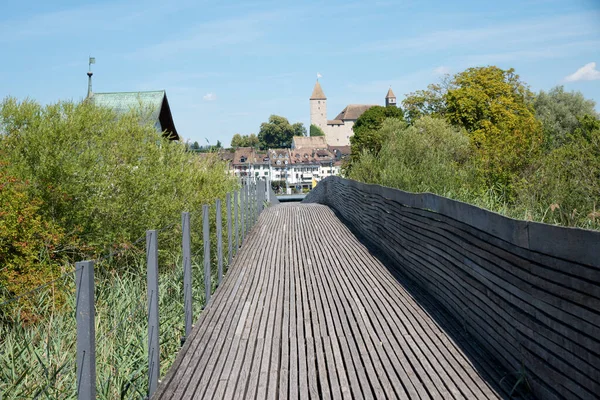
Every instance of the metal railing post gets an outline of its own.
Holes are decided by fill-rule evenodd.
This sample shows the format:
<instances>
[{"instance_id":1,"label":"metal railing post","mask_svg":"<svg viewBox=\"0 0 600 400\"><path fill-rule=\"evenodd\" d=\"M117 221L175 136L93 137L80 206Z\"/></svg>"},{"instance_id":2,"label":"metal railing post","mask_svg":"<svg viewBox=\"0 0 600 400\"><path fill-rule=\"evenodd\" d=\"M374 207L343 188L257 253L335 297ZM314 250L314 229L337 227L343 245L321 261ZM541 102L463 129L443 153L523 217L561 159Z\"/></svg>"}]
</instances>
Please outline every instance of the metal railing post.
<instances>
[{"instance_id":1,"label":"metal railing post","mask_svg":"<svg viewBox=\"0 0 600 400\"><path fill-rule=\"evenodd\" d=\"M220 285L222 280L223 274L223 258L222 227L222 221L221 200L216 198L216 221L217 243L217 248L218 270L218 279L217 284Z\"/></svg>"},{"instance_id":2,"label":"metal railing post","mask_svg":"<svg viewBox=\"0 0 600 400\"><path fill-rule=\"evenodd\" d=\"M239 191L236 190L234 193L234 210L235 224L234 222L235 228L235 244L236 242L235 251L236 256L237 254L239 249L239 245L240 241L239 238L240 234L239 229Z\"/></svg>"},{"instance_id":3,"label":"metal railing post","mask_svg":"<svg viewBox=\"0 0 600 400\"><path fill-rule=\"evenodd\" d=\"M79 400L92 400L96 399L96 367L95 344L95 308L94 261L76 262L76 272L75 276L76 288L76 327L77 332L76 345L77 353L76 357L77 379L77 396Z\"/></svg>"},{"instance_id":4,"label":"metal railing post","mask_svg":"<svg viewBox=\"0 0 600 400\"><path fill-rule=\"evenodd\" d=\"M270 176L268 176L266 177L265 188L266 196L266 200L269 204L271 202L270 195L270 186L269 181L270 183Z\"/></svg>"},{"instance_id":5,"label":"metal railing post","mask_svg":"<svg viewBox=\"0 0 600 400\"><path fill-rule=\"evenodd\" d=\"M147 230L146 235L147 267L147 286L148 308L148 380L148 394L151 398L157 388L160 371L160 363L159 358L160 354L159 343L159 339L158 286L158 255L157 234L157 230Z\"/></svg>"},{"instance_id":6,"label":"metal railing post","mask_svg":"<svg viewBox=\"0 0 600 400\"><path fill-rule=\"evenodd\" d=\"M257 221L261 211L262 211L262 198L264 194L262 191L263 183L262 181L258 181L257 184L256 208L256 221Z\"/></svg>"},{"instance_id":7,"label":"metal railing post","mask_svg":"<svg viewBox=\"0 0 600 400\"><path fill-rule=\"evenodd\" d=\"M193 318L192 311L192 284L191 261L191 243L190 220L190 212L182 212L182 241L183 263L183 277L184 299L184 308L185 336L183 342L188 337L191 331Z\"/></svg>"},{"instance_id":8,"label":"metal railing post","mask_svg":"<svg viewBox=\"0 0 600 400\"><path fill-rule=\"evenodd\" d=\"M203 205L203 233L204 255L204 273L205 295L205 302L204 307L206 307L210 301L212 285L211 280L210 250L210 232L209 209L209 205Z\"/></svg>"},{"instance_id":9,"label":"metal railing post","mask_svg":"<svg viewBox=\"0 0 600 400\"><path fill-rule=\"evenodd\" d=\"M243 244L245 238L246 212L246 187L244 186L243 185L240 194L241 199L240 204L240 209L241 228L241 243Z\"/></svg>"},{"instance_id":10,"label":"metal railing post","mask_svg":"<svg viewBox=\"0 0 600 400\"><path fill-rule=\"evenodd\" d=\"M226 199L227 215L227 220L228 254L228 269L231 264L232 260L232 220L231 197L231 193L227 193Z\"/></svg>"}]
</instances>

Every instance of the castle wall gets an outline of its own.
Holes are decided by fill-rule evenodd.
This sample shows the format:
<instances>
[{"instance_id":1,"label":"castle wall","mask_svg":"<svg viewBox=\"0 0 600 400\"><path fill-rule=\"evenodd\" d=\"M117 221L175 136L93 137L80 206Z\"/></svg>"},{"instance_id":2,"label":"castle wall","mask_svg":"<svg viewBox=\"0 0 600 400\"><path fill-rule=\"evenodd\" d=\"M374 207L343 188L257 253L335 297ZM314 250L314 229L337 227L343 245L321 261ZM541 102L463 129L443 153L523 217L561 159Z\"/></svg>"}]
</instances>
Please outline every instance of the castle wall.
<instances>
[{"instance_id":1,"label":"castle wall","mask_svg":"<svg viewBox=\"0 0 600 400\"><path fill-rule=\"evenodd\" d=\"M327 127L324 131L326 135L327 144L335 146L346 146L350 145L350 137L354 134L352 129L355 121L351 120L347 120L343 125L327 125Z\"/></svg>"}]
</instances>

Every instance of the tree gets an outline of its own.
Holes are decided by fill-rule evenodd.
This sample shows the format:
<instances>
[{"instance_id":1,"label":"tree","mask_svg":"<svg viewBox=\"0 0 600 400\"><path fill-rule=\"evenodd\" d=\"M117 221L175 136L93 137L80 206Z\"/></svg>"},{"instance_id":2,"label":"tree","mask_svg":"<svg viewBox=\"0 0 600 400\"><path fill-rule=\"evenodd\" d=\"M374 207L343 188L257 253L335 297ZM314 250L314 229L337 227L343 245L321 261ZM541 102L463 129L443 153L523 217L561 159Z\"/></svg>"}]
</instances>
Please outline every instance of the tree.
<instances>
[{"instance_id":1,"label":"tree","mask_svg":"<svg viewBox=\"0 0 600 400\"><path fill-rule=\"evenodd\" d=\"M232 139L231 143L231 147L235 148L242 147L252 147L257 148L259 144L259 140L255 134L245 135L235 134Z\"/></svg>"},{"instance_id":2,"label":"tree","mask_svg":"<svg viewBox=\"0 0 600 400\"><path fill-rule=\"evenodd\" d=\"M256 134L252 133L251 134L247 136L247 140L246 145L248 147L258 148L260 143L259 144L259 140Z\"/></svg>"},{"instance_id":3,"label":"tree","mask_svg":"<svg viewBox=\"0 0 600 400\"><path fill-rule=\"evenodd\" d=\"M220 141L218 139L217 142L215 146L216 149L221 149L222 147L222 145Z\"/></svg>"},{"instance_id":4,"label":"tree","mask_svg":"<svg viewBox=\"0 0 600 400\"><path fill-rule=\"evenodd\" d=\"M549 151L565 144L569 135L581 127L580 118L585 115L592 116L597 116L595 109L595 101L586 99L581 92L565 92L563 86L558 86L547 92L541 91L536 97L534 102L535 116L541 121L543 129L544 145L545 150Z\"/></svg>"},{"instance_id":5,"label":"tree","mask_svg":"<svg viewBox=\"0 0 600 400\"><path fill-rule=\"evenodd\" d=\"M276 148L282 148L291 147L292 139L295 135L302 136L306 136L306 130L302 123L296 123L291 125L287 119L283 117L275 115L271 115L268 122L262 123L260 129L258 136L259 143L261 149Z\"/></svg>"},{"instance_id":6,"label":"tree","mask_svg":"<svg viewBox=\"0 0 600 400\"><path fill-rule=\"evenodd\" d=\"M292 136L307 136L307 131L303 124L299 122L292 124L292 128L294 132L294 135Z\"/></svg>"},{"instance_id":7,"label":"tree","mask_svg":"<svg viewBox=\"0 0 600 400\"><path fill-rule=\"evenodd\" d=\"M521 182L517 185L517 193L519 202L526 208L536 210L544 215L543 221L571 226L584 224L589 228L591 222L596 224L600 216L600 121L594 115L585 115L578 118L579 126L573 133L568 134L563 145L554 149L538 159L531 169L528 179Z\"/></svg>"},{"instance_id":8,"label":"tree","mask_svg":"<svg viewBox=\"0 0 600 400\"><path fill-rule=\"evenodd\" d=\"M358 118L353 127L354 135L350 137L351 147L350 161L347 167L350 171L353 162L355 162L363 151L368 151L375 155L380 151L383 138L381 128L385 120L389 118L404 121L404 114L401 108L397 107L391 107L373 106L366 111Z\"/></svg>"},{"instance_id":9,"label":"tree","mask_svg":"<svg viewBox=\"0 0 600 400\"><path fill-rule=\"evenodd\" d=\"M405 112L405 118L411 124L421 117L426 115L444 117L446 112L445 95L446 94L450 83L449 76L446 76L440 84L429 84L426 90L420 90L408 94L402 102Z\"/></svg>"},{"instance_id":10,"label":"tree","mask_svg":"<svg viewBox=\"0 0 600 400\"><path fill-rule=\"evenodd\" d=\"M232 148L245 147L244 144L244 140L240 134L238 133L237 133L233 135L231 142L231 146Z\"/></svg>"},{"instance_id":11,"label":"tree","mask_svg":"<svg viewBox=\"0 0 600 400\"><path fill-rule=\"evenodd\" d=\"M414 192L432 192L444 195L452 191L457 192L464 186L469 170L463 167L468 161L470 150L469 137L465 131L452 126L442 119L426 116L419 119L411 126L407 126L404 122L392 118L385 120L381 129L384 138L380 152L376 156L368 151L363 152L359 161L355 163L349 177L356 180L384 185Z\"/></svg>"},{"instance_id":12,"label":"tree","mask_svg":"<svg viewBox=\"0 0 600 400\"><path fill-rule=\"evenodd\" d=\"M485 177L489 187L499 188L510 195L512 182L521 174L530 161L536 157L541 139L541 125L535 117L533 106L533 94L515 73L514 69L504 70L494 66L471 68L454 76L444 97L446 108L446 119L452 124L465 128L470 135L472 144L477 148L481 171Z\"/></svg>"},{"instance_id":13,"label":"tree","mask_svg":"<svg viewBox=\"0 0 600 400\"><path fill-rule=\"evenodd\" d=\"M311 124L310 127L310 136L313 137L321 136L325 136L325 134L321 128L313 124Z\"/></svg>"}]
</instances>

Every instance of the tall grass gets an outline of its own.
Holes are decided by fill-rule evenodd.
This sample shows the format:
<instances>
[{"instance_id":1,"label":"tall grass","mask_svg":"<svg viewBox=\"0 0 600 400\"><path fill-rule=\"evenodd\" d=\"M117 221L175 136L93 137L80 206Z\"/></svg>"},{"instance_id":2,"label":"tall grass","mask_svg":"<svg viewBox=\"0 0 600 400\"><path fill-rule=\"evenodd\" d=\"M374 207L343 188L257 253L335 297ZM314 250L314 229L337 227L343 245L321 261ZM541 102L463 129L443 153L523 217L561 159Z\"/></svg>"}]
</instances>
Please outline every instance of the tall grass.
<instances>
[{"instance_id":1,"label":"tall grass","mask_svg":"<svg viewBox=\"0 0 600 400\"><path fill-rule=\"evenodd\" d=\"M77 397L75 368L76 350L75 289L74 274L70 274L41 291L22 300L24 306L12 308L12 318L5 318L0 324L0 399L42 398L69 399ZM97 394L99 399L138 399L147 396L148 384L146 261L144 250L131 249L118 260L119 268L114 268L115 261L107 260L95 265L96 352ZM184 335L183 290L183 271L180 251L171 243L180 231L178 226L159 236L159 299L161 376L165 374L174 360ZM203 255L197 251L192 253L193 297L193 319L197 318L205 302L204 293ZM213 290L216 285L216 251L211 249ZM22 315L34 307L38 320L31 322L23 321ZM199 236L200 219L195 217L196 223L192 223L193 235ZM123 259L127 259L127 265L123 268ZM227 253L225 248L224 261L226 265Z\"/></svg>"}]
</instances>

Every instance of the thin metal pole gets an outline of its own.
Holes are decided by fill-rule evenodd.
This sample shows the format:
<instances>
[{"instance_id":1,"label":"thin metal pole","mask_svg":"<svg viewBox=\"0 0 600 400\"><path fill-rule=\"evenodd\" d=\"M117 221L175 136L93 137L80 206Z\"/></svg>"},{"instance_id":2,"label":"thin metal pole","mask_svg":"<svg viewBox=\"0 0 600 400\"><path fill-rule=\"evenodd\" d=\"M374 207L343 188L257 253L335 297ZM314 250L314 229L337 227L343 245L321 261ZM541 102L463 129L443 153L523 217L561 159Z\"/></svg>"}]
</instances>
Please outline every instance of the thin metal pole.
<instances>
[{"instance_id":1,"label":"thin metal pole","mask_svg":"<svg viewBox=\"0 0 600 400\"><path fill-rule=\"evenodd\" d=\"M260 182L258 179L254 187L256 188L255 197L254 212L255 216L254 225L258 219L259 213L260 193Z\"/></svg>"},{"instance_id":2,"label":"thin metal pole","mask_svg":"<svg viewBox=\"0 0 600 400\"><path fill-rule=\"evenodd\" d=\"M223 274L223 251L222 246L223 248L222 237L222 221L221 200L216 198L216 220L217 242L217 248L218 270L218 285L220 285L222 280Z\"/></svg>"},{"instance_id":3,"label":"thin metal pole","mask_svg":"<svg viewBox=\"0 0 600 400\"><path fill-rule=\"evenodd\" d=\"M245 238L246 216L246 187L242 185L241 196L241 205L240 203L241 209L241 243L243 244Z\"/></svg>"},{"instance_id":4,"label":"thin metal pole","mask_svg":"<svg viewBox=\"0 0 600 400\"><path fill-rule=\"evenodd\" d=\"M239 248L240 239L239 224L239 191L236 190L234 193L234 206L235 212L234 210L235 224L235 244L236 242L235 250L235 254L237 255Z\"/></svg>"},{"instance_id":5,"label":"thin metal pole","mask_svg":"<svg viewBox=\"0 0 600 400\"><path fill-rule=\"evenodd\" d=\"M210 301L212 285L211 280L210 250L210 241L209 206L207 205L203 205L203 231L204 253L204 273L205 295L205 302L204 307L206 307Z\"/></svg>"},{"instance_id":6,"label":"thin metal pole","mask_svg":"<svg viewBox=\"0 0 600 400\"><path fill-rule=\"evenodd\" d=\"M160 371L160 364L159 357L160 353L159 344L159 324L158 301L158 255L157 234L157 230L147 230L146 235L147 267L147 286L148 308L148 359L149 389L148 394L151 398L157 388Z\"/></svg>"},{"instance_id":7,"label":"thin metal pole","mask_svg":"<svg viewBox=\"0 0 600 400\"><path fill-rule=\"evenodd\" d=\"M270 195L270 183L269 185L270 180L270 176L267 176L266 179L265 185L266 199L269 204L271 202Z\"/></svg>"},{"instance_id":8,"label":"thin metal pole","mask_svg":"<svg viewBox=\"0 0 600 400\"><path fill-rule=\"evenodd\" d=\"M94 303L95 299L94 272L94 261L76 262L76 273L75 277L76 287L76 325L77 334L76 343L77 353L76 357L77 375L77 395L79 400L92 400L96 398L96 367L95 344L95 310Z\"/></svg>"},{"instance_id":9,"label":"thin metal pole","mask_svg":"<svg viewBox=\"0 0 600 400\"><path fill-rule=\"evenodd\" d=\"M227 193L226 199L227 215L227 225L228 247L228 269L231 264L232 260L232 220L231 197L231 193Z\"/></svg>"},{"instance_id":10,"label":"thin metal pole","mask_svg":"<svg viewBox=\"0 0 600 400\"><path fill-rule=\"evenodd\" d=\"M190 220L190 212L182 212L182 241L183 263L184 306L185 335L184 340L189 336L192 328L192 321L193 317L192 312L192 285L191 262L191 243Z\"/></svg>"}]
</instances>

